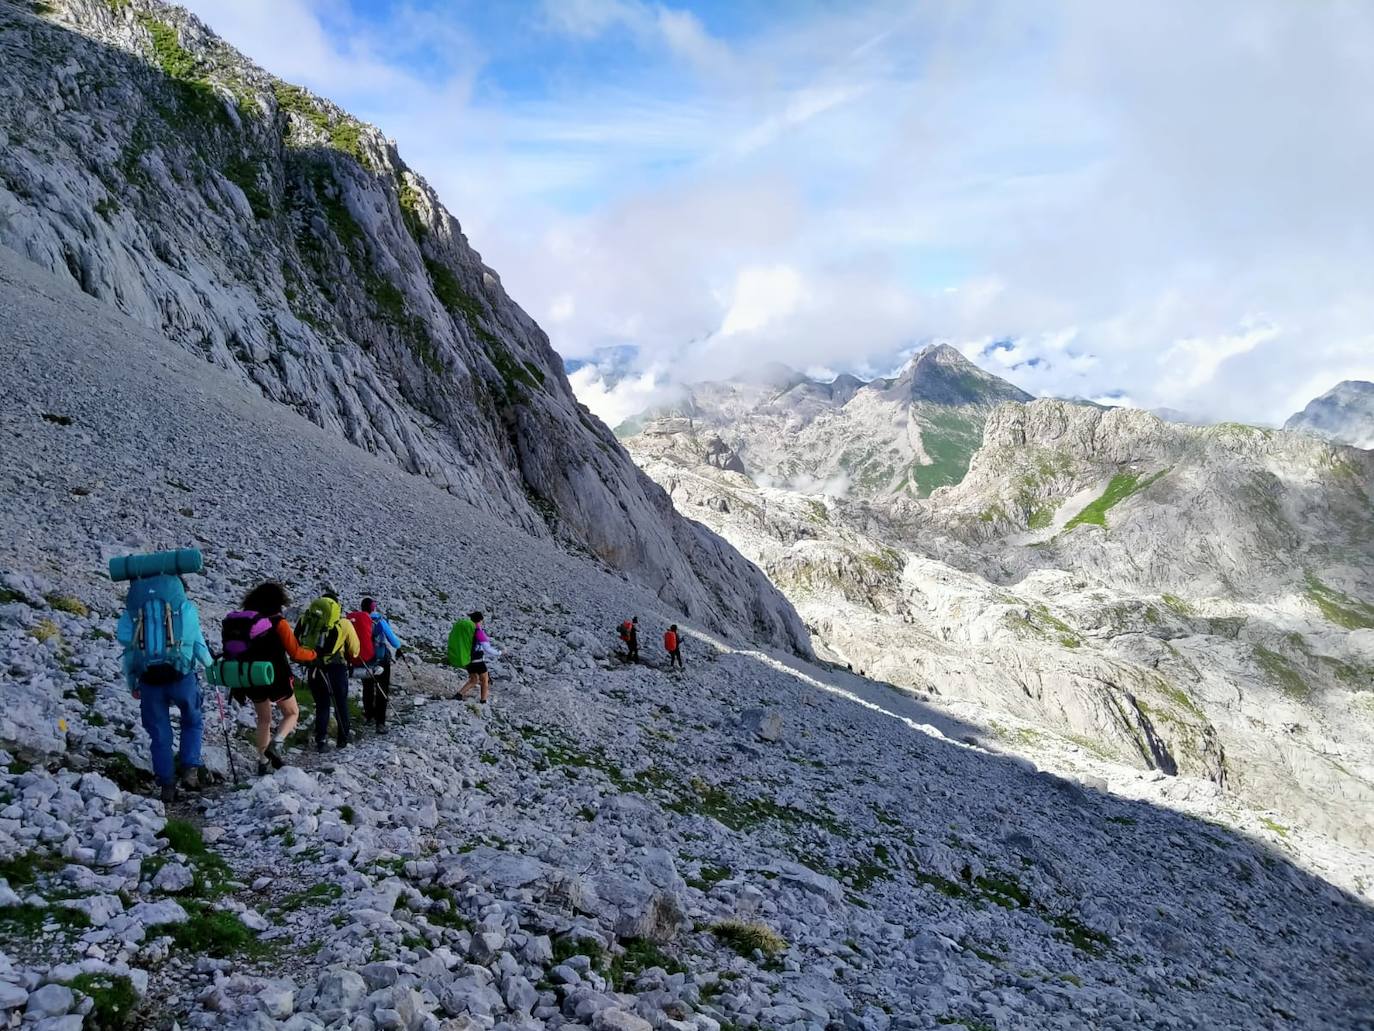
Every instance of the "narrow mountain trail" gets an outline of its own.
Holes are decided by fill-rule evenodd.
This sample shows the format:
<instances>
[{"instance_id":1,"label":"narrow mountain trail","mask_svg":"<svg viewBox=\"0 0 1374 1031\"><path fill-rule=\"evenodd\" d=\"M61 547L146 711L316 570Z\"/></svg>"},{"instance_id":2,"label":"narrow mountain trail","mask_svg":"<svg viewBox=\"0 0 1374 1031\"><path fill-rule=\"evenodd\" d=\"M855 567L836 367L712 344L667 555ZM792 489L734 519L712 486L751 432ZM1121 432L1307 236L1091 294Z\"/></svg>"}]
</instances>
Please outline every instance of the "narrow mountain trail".
<instances>
[{"instance_id":1,"label":"narrow mountain trail","mask_svg":"<svg viewBox=\"0 0 1374 1031\"><path fill-rule=\"evenodd\" d=\"M591 1028L596 1031L868 1028L1359 1028L1374 1009L1374 912L1264 844L1150 805L1113 797L912 727L934 719L871 695L856 702L849 678L752 647L745 630L717 647L692 620L592 559L529 536L350 445L77 292L0 253L0 334L7 340L12 403L0 410L0 485L6 501L0 551L0 739L15 743L0 760L0 1011L41 1027L126 1026L279 1029ZM103 575L109 555L173 544L199 545L207 572L186 579L209 633L260 579L283 576L298 603L333 585L346 597L375 596L419 661L401 671L394 731L294 766L171 808L145 796L147 749L112 636L123 593ZM454 615L480 606L503 657L488 710L443 698L457 686L440 649ZM687 630L683 675L612 658L613 627L637 613L646 657L670 621ZM207 724L206 762L226 768L214 715ZM358 533L381 513L386 532Z\"/></svg>"}]
</instances>

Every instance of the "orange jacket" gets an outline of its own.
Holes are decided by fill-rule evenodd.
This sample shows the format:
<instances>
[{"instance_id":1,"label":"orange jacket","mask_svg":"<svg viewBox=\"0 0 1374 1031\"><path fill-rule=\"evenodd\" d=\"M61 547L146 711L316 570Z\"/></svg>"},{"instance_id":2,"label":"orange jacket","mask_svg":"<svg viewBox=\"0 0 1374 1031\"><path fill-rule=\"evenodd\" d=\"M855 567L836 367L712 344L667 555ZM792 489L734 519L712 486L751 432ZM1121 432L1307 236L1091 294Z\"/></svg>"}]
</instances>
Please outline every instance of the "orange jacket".
<instances>
[{"instance_id":1,"label":"orange jacket","mask_svg":"<svg viewBox=\"0 0 1374 1031\"><path fill-rule=\"evenodd\" d=\"M678 636L673 630L665 631L664 640L665 649L670 653L676 650L678 646Z\"/></svg>"},{"instance_id":2,"label":"orange jacket","mask_svg":"<svg viewBox=\"0 0 1374 1031\"><path fill-rule=\"evenodd\" d=\"M303 647L299 644L289 623L286 619L278 619L277 624L277 632L280 640L287 654L291 660L300 663L306 663L314 661L317 656L315 651Z\"/></svg>"}]
</instances>

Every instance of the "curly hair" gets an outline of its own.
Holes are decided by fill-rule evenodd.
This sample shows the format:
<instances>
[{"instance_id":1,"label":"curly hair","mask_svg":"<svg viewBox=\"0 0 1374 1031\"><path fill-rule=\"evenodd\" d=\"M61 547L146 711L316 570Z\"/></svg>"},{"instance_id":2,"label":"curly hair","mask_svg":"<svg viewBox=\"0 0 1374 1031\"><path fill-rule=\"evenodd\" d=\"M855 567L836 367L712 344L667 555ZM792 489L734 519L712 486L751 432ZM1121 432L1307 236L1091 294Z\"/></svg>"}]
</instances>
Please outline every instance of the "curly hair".
<instances>
[{"instance_id":1,"label":"curly hair","mask_svg":"<svg viewBox=\"0 0 1374 1031\"><path fill-rule=\"evenodd\" d=\"M242 606L244 610L270 616L281 613L291 602L286 588L280 582L268 581L253 588L243 597Z\"/></svg>"}]
</instances>

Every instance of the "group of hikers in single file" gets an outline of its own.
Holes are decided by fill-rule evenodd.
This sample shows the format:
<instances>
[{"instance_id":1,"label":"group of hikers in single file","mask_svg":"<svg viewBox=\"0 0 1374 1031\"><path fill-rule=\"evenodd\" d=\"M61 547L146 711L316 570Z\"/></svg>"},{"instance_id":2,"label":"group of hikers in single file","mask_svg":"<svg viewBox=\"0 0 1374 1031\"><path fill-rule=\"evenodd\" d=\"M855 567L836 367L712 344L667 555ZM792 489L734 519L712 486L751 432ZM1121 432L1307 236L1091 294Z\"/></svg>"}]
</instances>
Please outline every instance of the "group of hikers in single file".
<instances>
[{"instance_id":1,"label":"group of hikers in single file","mask_svg":"<svg viewBox=\"0 0 1374 1031\"><path fill-rule=\"evenodd\" d=\"M231 703L252 704L256 718L255 743L259 776L284 765L282 750L300 720L293 663L306 669L304 681L314 705L313 737L316 751L328 751L331 714L336 728L335 748L348 748L354 734L348 700L350 681L359 677L363 720L385 735L394 661L404 660L408 649L372 597L363 597L357 609L346 613L336 592L326 591L307 605L293 627L285 614L292 601L282 583L266 580L245 593L239 608L222 619L220 654L214 655L205 640L197 608L188 595L184 575L201 572L204 560L196 548L117 557L110 562L111 579L130 582L118 629L124 679L139 704L142 723L149 736L153 771L164 802L176 799L178 784L197 789L208 785L201 757L203 696L197 672L203 668L210 685L227 690ZM501 655L487 634L481 610L455 620L447 639L447 664L468 673L457 697L465 700L475 691L481 704L490 702L490 661ZM637 616L617 627L628 661L639 662ZM681 639L675 623L663 635L670 668L682 669ZM216 693L229 761L233 758L222 692ZM174 758L171 709L180 714L180 741Z\"/></svg>"}]
</instances>

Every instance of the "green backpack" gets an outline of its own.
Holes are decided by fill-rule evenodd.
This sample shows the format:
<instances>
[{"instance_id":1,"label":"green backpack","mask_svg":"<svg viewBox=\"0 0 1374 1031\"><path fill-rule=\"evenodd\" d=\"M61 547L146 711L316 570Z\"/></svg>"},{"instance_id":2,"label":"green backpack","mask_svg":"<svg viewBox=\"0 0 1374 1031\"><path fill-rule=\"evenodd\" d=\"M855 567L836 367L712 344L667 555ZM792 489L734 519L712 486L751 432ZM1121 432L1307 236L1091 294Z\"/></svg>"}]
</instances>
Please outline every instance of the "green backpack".
<instances>
[{"instance_id":1,"label":"green backpack","mask_svg":"<svg viewBox=\"0 0 1374 1031\"><path fill-rule=\"evenodd\" d=\"M316 653L318 663L322 664L336 658L343 650L345 639L339 625L342 618L341 604L335 598L321 597L311 602L295 628L295 634L300 645Z\"/></svg>"},{"instance_id":2,"label":"green backpack","mask_svg":"<svg viewBox=\"0 0 1374 1031\"><path fill-rule=\"evenodd\" d=\"M450 666L463 669L470 663L476 631L476 625L471 619L461 618L454 623L447 642L447 656Z\"/></svg>"}]
</instances>

